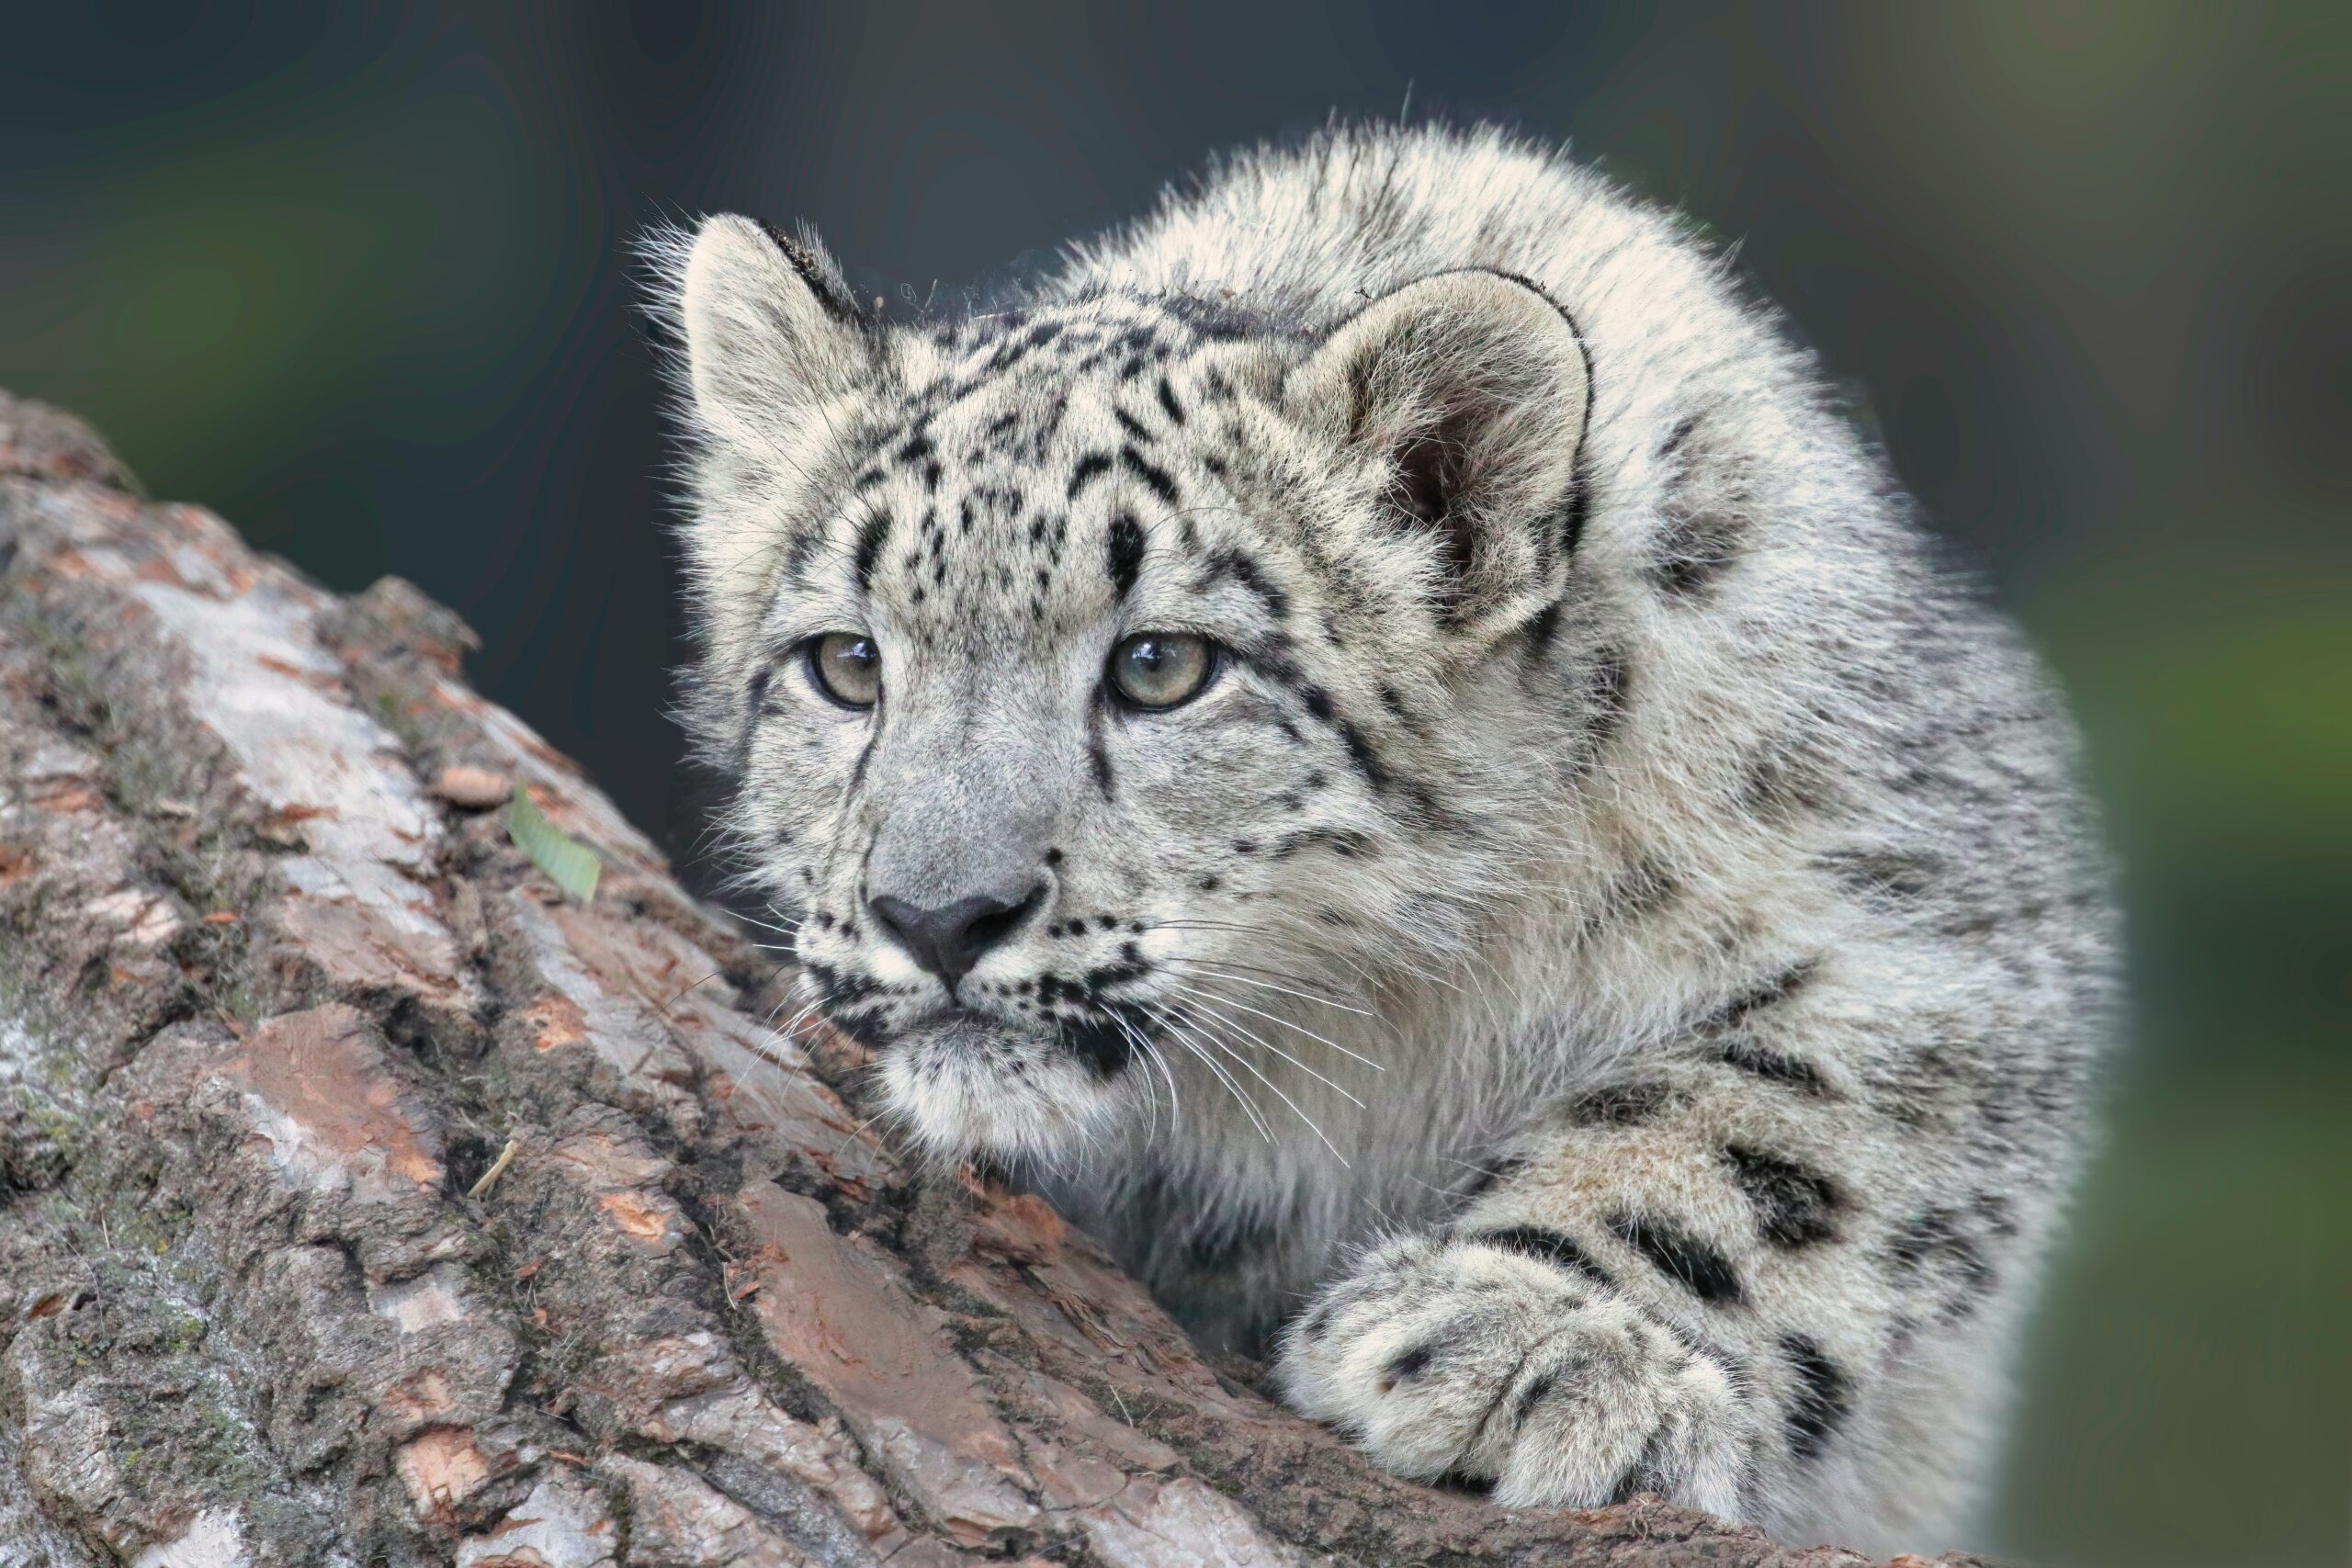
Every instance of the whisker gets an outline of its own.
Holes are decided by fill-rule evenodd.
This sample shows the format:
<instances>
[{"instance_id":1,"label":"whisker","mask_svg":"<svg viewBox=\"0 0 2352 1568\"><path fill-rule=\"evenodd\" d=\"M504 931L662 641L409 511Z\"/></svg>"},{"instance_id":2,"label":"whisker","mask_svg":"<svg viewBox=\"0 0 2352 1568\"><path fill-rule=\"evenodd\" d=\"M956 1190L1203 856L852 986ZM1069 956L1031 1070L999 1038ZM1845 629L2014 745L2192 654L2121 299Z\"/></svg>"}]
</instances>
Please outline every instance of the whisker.
<instances>
[{"instance_id":1,"label":"whisker","mask_svg":"<svg viewBox=\"0 0 2352 1568\"><path fill-rule=\"evenodd\" d=\"M1201 994L1211 998L1215 1000L1296 1032L1317 1042L1377 1071L1386 1071L1385 1066L1295 1022L1252 1007L1203 986L1199 989Z\"/></svg>"},{"instance_id":2,"label":"whisker","mask_svg":"<svg viewBox=\"0 0 2352 1568\"><path fill-rule=\"evenodd\" d=\"M1210 1043L1233 1059L1278 1098L1305 1124L1344 1168L1350 1167L1348 1161L1319 1126L1286 1092L1254 1064L1212 1033Z\"/></svg>"},{"instance_id":3,"label":"whisker","mask_svg":"<svg viewBox=\"0 0 2352 1568\"><path fill-rule=\"evenodd\" d=\"M1227 1071L1204 1050L1197 1037L1170 1018L1162 1009L1148 1008L1150 1014L1220 1081L1241 1107L1263 1140L1272 1147L1275 1142L1269 1125L1251 1099Z\"/></svg>"},{"instance_id":4,"label":"whisker","mask_svg":"<svg viewBox=\"0 0 2352 1568\"><path fill-rule=\"evenodd\" d=\"M1377 1016L1367 1010L1352 1006L1321 994L1224 971L1193 960L1184 960L1183 966L1187 972L1195 972L1232 983L1238 983L1280 993L1365 1018Z\"/></svg>"},{"instance_id":5,"label":"whisker","mask_svg":"<svg viewBox=\"0 0 2352 1568\"><path fill-rule=\"evenodd\" d=\"M1269 1051L1329 1088L1360 1109L1365 1108L1365 1102L1348 1089L1243 1025L1225 1015L1202 998L1215 994L1186 988L1179 994L1192 998L1188 1005L1196 1006L1253 1043Z\"/></svg>"}]
</instances>

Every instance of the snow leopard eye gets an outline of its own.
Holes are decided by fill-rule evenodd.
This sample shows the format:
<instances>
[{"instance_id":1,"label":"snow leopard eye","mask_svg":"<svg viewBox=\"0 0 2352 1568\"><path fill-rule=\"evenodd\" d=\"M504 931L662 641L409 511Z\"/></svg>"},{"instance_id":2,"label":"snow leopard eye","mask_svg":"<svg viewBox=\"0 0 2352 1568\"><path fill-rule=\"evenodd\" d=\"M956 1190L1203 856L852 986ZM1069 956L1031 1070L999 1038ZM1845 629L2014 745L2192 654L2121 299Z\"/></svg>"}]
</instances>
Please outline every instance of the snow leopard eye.
<instances>
[{"instance_id":1,"label":"snow leopard eye","mask_svg":"<svg viewBox=\"0 0 2352 1568\"><path fill-rule=\"evenodd\" d=\"M1113 690L1120 700L1131 707L1150 710L1172 708L1193 699L1205 687L1216 671L1217 660L1215 646L1197 635L1179 632L1145 632L1123 639L1112 651L1107 671Z\"/></svg>"},{"instance_id":2,"label":"snow leopard eye","mask_svg":"<svg viewBox=\"0 0 2352 1568\"><path fill-rule=\"evenodd\" d=\"M810 680L825 696L843 706L855 709L871 708L880 693L880 662L878 650L870 637L861 633L836 632L822 635L808 642L806 659Z\"/></svg>"}]
</instances>

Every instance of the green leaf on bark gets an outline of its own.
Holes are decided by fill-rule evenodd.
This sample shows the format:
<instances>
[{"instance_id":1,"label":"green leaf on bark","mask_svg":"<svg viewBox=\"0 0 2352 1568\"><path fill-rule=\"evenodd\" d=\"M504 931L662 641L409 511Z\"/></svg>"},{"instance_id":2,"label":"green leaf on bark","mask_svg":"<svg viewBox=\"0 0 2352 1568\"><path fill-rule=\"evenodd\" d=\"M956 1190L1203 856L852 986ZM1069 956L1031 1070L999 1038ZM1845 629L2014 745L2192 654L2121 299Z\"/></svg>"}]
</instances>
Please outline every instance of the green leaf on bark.
<instances>
[{"instance_id":1,"label":"green leaf on bark","mask_svg":"<svg viewBox=\"0 0 2352 1568\"><path fill-rule=\"evenodd\" d=\"M584 903L593 897L600 877L601 863L594 850L559 830L532 802L526 789L518 786L511 802L509 822L510 839L565 893Z\"/></svg>"}]
</instances>

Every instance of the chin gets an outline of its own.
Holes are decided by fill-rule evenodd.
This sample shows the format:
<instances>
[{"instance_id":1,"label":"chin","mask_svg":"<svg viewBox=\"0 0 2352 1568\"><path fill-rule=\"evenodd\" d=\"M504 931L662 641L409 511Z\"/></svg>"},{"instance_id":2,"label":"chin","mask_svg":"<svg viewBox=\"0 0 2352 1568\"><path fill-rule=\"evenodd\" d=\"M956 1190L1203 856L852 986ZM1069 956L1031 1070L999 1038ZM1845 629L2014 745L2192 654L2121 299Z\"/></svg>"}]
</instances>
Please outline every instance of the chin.
<instances>
[{"instance_id":1,"label":"chin","mask_svg":"<svg viewBox=\"0 0 2352 1568\"><path fill-rule=\"evenodd\" d=\"M1032 1033L981 1019L965 1017L921 1026L898 1034L876 1053L880 1079L888 1110L926 1151L952 1160L981 1156L1012 1163L1060 1164L1102 1135L1125 1110L1126 1091L1120 1082L1091 1068L1055 1036Z\"/></svg>"}]
</instances>

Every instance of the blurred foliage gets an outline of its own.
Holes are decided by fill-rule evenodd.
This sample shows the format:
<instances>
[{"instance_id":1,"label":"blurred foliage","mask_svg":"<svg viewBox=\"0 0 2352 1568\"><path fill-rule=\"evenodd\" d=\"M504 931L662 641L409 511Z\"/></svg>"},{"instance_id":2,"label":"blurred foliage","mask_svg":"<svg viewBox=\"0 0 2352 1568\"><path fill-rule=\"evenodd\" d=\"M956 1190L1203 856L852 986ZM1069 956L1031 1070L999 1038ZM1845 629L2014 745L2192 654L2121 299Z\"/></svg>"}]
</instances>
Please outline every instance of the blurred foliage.
<instances>
[{"instance_id":1,"label":"blurred foliage","mask_svg":"<svg viewBox=\"0 0 2352 1568\"><path fill-rule=\"evenodd\" d=\"M627 243L648 220L724 206L819 222L863 287L964 280L1127 213L1213 148L1355 111L1496 114L1576 148L1724 239L1863 407L1936 523L2022 616L2075 698L2125 873L2136 995L2132 1050L2119 1062L2110 1129L2021 1368L2022 1416L1985 1546L2058 1564L2341 1564L2352 1532L2352 1059L2344 1047L2352 865L2352 532L2346 525L2352 210L2345 182L2352 6L2008 1L1975 6L1435 7L1201 4L1165 7L744 6L18 8L0 59L0 382L88 413L160 494L199 499L339 588L397 570L466 613L489 640L475 673L685 852L698 818L678 789L667 670L681 657L650 358L631 321Z\"/></svg>"}]
</instances>

